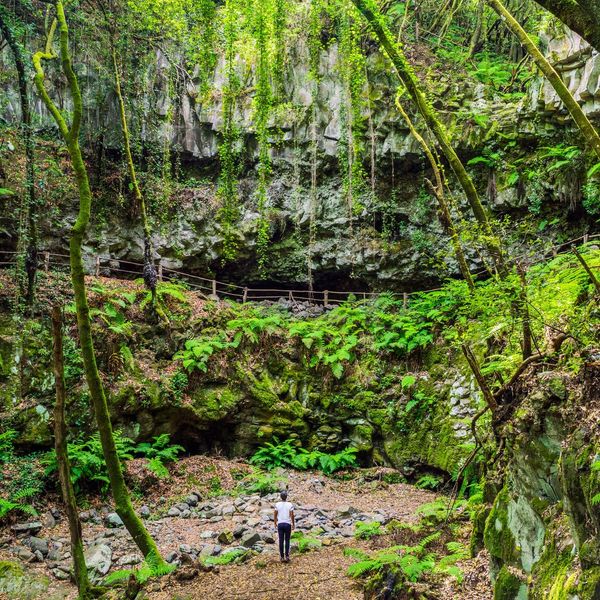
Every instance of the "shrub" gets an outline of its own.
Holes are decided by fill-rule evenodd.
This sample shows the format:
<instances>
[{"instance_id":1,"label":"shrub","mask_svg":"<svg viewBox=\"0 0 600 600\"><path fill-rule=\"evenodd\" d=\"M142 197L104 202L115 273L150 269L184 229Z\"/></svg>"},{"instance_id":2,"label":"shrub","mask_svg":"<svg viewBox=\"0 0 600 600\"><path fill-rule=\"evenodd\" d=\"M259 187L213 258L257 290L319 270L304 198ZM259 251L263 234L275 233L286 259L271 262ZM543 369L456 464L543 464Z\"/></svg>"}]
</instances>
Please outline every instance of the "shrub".
<instances>
[{"instance_id":1,"label":"shrub","mask_svg":"<svg viewBox=\"0 0 600 600\"><path fill-rule=\"evenodd\" d=\"M148 459L148 467L157 477L162 478L168 477L169 473L164 463L174 462L179 454L185 450L181 445L170 445L170 435L165 433L158 436L154 437L152 442L143 442L134 447L134 452L143 456Z\"/></svg>"},{"instance_id":2,"label":"shrub","mask_svg":"<svg viewBox=\"0 0 600 600\"><path fill-rule=\"evenodd\" d=\"M306 470L310 468L315 468L328 475L347 467L354 467L356 463L356 456L357 450L353 448L348 448L336 454L325 453L317 450L309 451L300 447L294 446L293 441L289 439L282 442L275 438L273 443L268 443L257 451L250 459L250 463L269 469L280 467L290 467L300 470Z\"/></svg>"}]
</instances>

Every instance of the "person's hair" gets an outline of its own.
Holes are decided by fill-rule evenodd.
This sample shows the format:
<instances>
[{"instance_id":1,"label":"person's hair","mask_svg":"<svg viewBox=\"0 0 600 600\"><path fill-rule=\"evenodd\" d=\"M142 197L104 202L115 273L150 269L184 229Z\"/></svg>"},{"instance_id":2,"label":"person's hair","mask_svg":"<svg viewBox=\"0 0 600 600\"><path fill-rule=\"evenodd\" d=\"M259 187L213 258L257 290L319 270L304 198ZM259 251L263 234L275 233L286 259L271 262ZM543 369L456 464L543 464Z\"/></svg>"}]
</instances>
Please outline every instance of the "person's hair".
<instances>
[{"instance_id":1,"label":"person's hair","mask_svg":"<svg viewBox=\"0 0 600 600\"><path fill-rule=\"evenodd\" d=\"M288 495L287 491L282 491L280 495L283 501L287 500Z\"/></svg>"}]
</instances>

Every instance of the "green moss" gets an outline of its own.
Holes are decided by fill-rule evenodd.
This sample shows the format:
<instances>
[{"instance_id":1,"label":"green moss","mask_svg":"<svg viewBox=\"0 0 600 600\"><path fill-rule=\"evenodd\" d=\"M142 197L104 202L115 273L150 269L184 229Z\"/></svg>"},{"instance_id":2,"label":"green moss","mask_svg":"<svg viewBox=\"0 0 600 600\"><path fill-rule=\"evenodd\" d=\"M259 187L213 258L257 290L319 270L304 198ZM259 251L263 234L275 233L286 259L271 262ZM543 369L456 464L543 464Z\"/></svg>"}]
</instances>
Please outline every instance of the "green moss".
<instances>
[{"instance_id":1,"label":"green moss","mask_svg":"<svg viewBox=\"0 0 600 600\"><path fill-rule=\"evenodd\" d=\"M600 566L597 566L583 571L579 578L579 584L577 587L577 593L580 600L597 600L600 596Z\"/></svg>"},{"instance_id":2,"label":"green moss","mask_svg":"<svg viewBox=\"0 0 600 600\"><path fill-rule=\"evenodd\" d=\"M485 546L492 556L507 564L516 564L519 558L519 553L514 536L510 530L508 523L508 503L510 499L507 487L505 486L498 495L495 500L492 508L486 520L484 532L484 540Z\"/></svg>"},{"instance_id":3,"label":"green moss","mask_svg":"<svg viewBox=\"0 0 600 600\"><path fill-rule=\"evenodd\" d=\"M234 389L224 386L210 386L197 389L192 396L192 407L195 414L198 418L204 421L217 421L222 419L226 416L237 406L244 396L239 390Z\"/></svg>"},{"instance_id":4,"label":"green moss","mask_svg":"<svg viewBox=\"0 0 600 600\"><path fill-rule=\"evenodd\" d=\"M484 547L484 533L486 521L490 512L489 507L483 506L476 514L472 520L472 530L470 540L470 553L473 557L477 555L480 550Z\"/></svg>"},{"instance_id":5,"label":"green moss","mask_svg":"<svg viewBox=\"0 0 600 600\"><path fill-rule=\"evenodd\" d=\"M526 585L517 576L512 573L504 566L500 571L496 579L494 587L494 600L515 600L528 597L526 595Z\"/></svg>"},{"instance_id":6,"label":"green moss","mask_svg":"<svg viewBox=\"0 0 600 600\"><path fill-rule=\"evenodd\" d=\"M564 585L573 562L573 555L570 547L560 552L557 549L554 542L547 544L544 552L535 566L533 572L533 584L531 594L532 600L544 600L549 597L552 590L555 594L557 588Z\"/></svg>"},{"instance_id":7,"label":"green moss","mask_svg":"<svg viewBox=\"0 0 600 600\"><path fill-rule=\"evenodd\" d=\"M6 578L10 576L13 577L24 577L24 572L23 567L19 563L8 561L0 561L0 579Z\"/></svg>"}]
</instances>

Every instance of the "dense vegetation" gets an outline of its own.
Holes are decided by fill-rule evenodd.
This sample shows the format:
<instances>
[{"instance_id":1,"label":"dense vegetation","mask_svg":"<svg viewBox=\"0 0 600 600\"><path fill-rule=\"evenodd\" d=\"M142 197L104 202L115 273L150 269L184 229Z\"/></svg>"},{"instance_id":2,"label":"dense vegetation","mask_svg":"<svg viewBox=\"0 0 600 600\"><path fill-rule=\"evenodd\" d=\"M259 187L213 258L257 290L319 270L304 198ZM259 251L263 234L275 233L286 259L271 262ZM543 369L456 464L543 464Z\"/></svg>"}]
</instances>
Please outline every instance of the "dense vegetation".
<instances>
[{"instance_id":1,"label":"dense vegetation","mask_svg":"<svg viewBox=\"0 0 600 600\"><path fill-rule=\"evenodd\" d=\"M0 9L0 61L7 69L0 77L0 267L0 524L16 534L27 533L32 552L0 550L0 580L26 577L10 553L42 562L51 552L22 522L45 513L44 496L58 494L68 521L74 581L82 599L120 592L131 598L156 577L195 579L200 572L252 560L270 536L240 534L241 547L203 549L193 559L167 554L140 504L183 476L178 465L200 451L248 459L225 487L216 475L169 509L157 502L159 517L188 518L201 500L219 498L225 506L196 509L200 519L218 519L246 510L289 483L288 472L315 473L310 485L322 492L321 476L367 489L375 465L375 491L407 483L445 495L417 509L418 522L353 519L357 509L340 510L358 547L346 546L347 575L361 582L367 598L434 597L463 586L464 572L485 548L494 598L596 598L600 591L599 305L600 138L598 131L599 14L592 0L544 2L501 0L394 1L366 0L91 0L87 2L16 0ZM125 527L144 563L98 578L89 563L80 509L109 499L115 511L104 516L110 527ZM298 553L326 552L334 529L324 522L293 534ZM217 540L230 546L235 534L223 530ZM245 301L251 286L263 301Z\"/></svg>"}]
</instances>

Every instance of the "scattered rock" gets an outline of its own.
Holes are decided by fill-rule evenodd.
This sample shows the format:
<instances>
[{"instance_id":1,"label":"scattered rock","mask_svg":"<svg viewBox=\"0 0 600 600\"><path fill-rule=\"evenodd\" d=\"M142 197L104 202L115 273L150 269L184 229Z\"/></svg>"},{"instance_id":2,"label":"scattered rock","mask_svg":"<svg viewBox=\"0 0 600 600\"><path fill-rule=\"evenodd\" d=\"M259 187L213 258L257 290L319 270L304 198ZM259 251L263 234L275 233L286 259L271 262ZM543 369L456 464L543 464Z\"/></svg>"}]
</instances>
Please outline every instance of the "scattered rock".
<instances>
[{"instance_id":1,"label":"scattered rock","mask_svg":"<svg viewBox=\"0 0 600 600\"><path fill-rule=\"evenodd\" d=\"M49 547L48 540L32 536L26 542L32 552L40 552L43 558L48 555L49 551Z\"/></svg>"},{"instance_id":2,"label":"scattered rock","mask_svg":"<svg viewBox=\"0 0 600 600\"><path fill-rule=\"evenodd\" d=\"M255 531L249 531L242 536L240 541L242 546L249 548L253 547L256 543L261 541L261 535Z\"/></svg>"},{"instance_id":3,"label":"scattered rock","mask_svg":"<svg viewBox=\"0 0 600 600\"><path fill-rule=\"evenodd\" d=\"M47 511L40 517L40 521L42 524L44 528L54 528L56 525L56 520L52 512L48 511Z\"/></svg>"},{"instance_id":4,"label":"scattered rock","mask_svg":"<svg viewBox=\"0 0 600 600\"><path fill-rule=\"evenodd\" d=\"M234 535L231 531L227 530L222 532L218 535L217 539L219 543L226 545L228 545L232 543L234 539Z\"/></svg>"},{"instance_id":5,"label":"scattered rock","mask_svg":"<svg viewBox=\"0 0 600 600\"><path fill-rule=\"evenodd\" d=\"M119 515L115 512L110 512L112 513L107 514L105 518L105 522L107 527L116 528L123 526L123 522Z\"/></svg>"},{"instance_id":6,"label":"scattered rock","mask_svg":"<svg viewBox=\"0 0 600 600\"><path fill-rule=\"evenodd\" d=\"M106 575L110 569L112 562L112 549L108 545L100 543L89 547L85 553L85 560L88 570L92 572L92 578L95 574L96 581L101 576Z\"/></svg>"},{"instance_id":7,"label":"scattered rock","mask_svg":"<svg viewBox=\"0 0 600 600\"><path fill-rule=\"evenodd\" d=\"M36 535L42 528L42 522L36 521L22 524L18 524L11 526L11 530L17 535Z\"/></svg>"},{"instance_id":8,"label":"scattered rock","mask_svg":"<svg viewBox=\"0 0 600 600\"><path fill-rule=\"evenodd\" d=\"M151 514L150 508L146 505L143 505L140 509L139 513L142 518L148 518Z\"/></svg>"}]
</instances>

